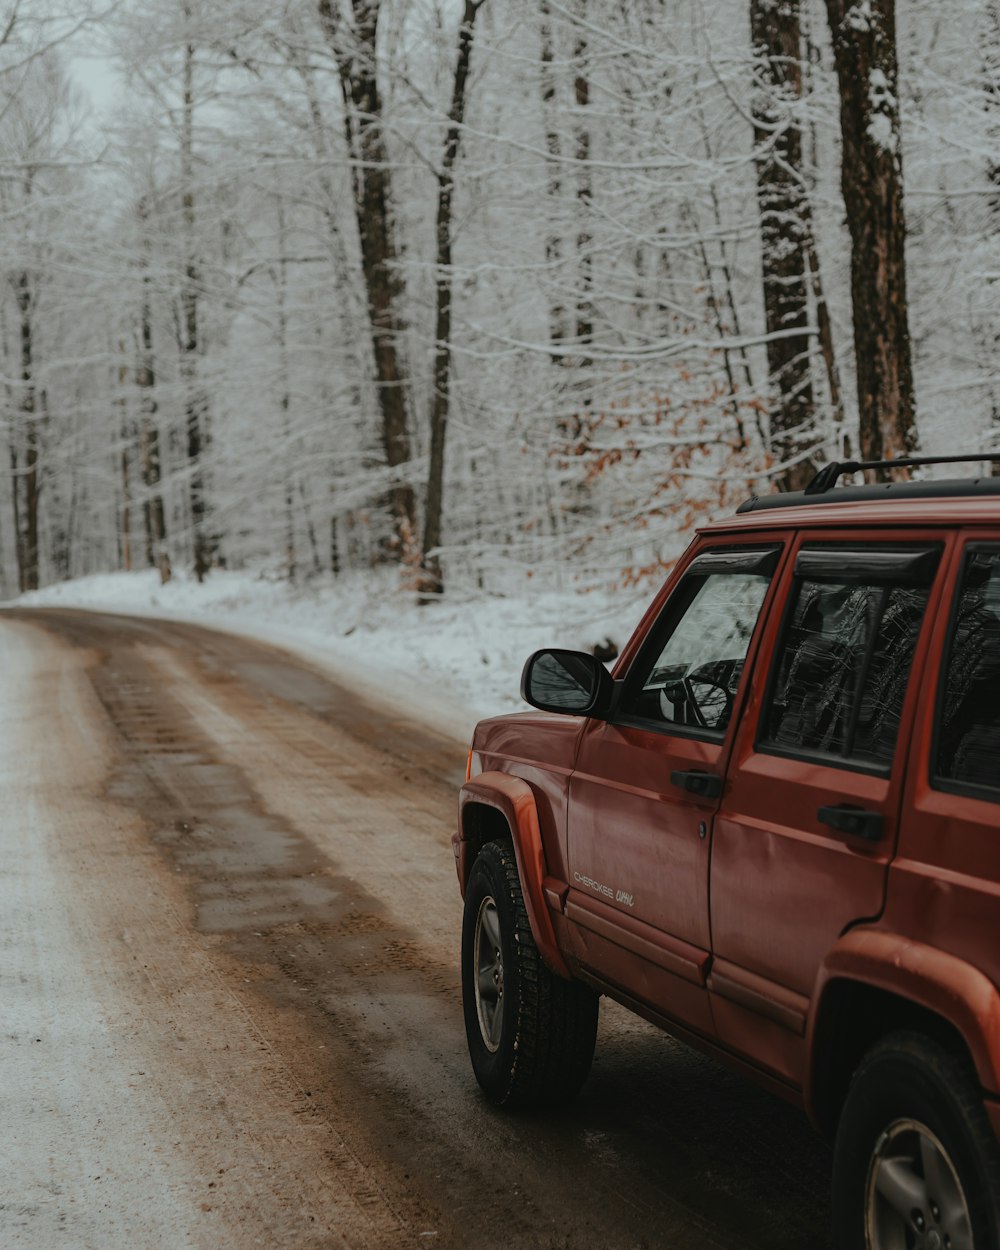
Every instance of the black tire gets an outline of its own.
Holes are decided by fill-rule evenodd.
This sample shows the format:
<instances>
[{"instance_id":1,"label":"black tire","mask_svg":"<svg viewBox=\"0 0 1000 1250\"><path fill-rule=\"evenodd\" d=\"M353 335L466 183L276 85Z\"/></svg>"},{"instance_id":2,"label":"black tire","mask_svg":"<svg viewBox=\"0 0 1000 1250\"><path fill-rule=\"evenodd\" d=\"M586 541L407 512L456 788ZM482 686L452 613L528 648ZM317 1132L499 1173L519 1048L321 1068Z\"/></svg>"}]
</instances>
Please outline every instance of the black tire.
<instances>
[{"instance_id":1,"label":"black tire","mask_svg":"<svg viewBox=\"0 0 1000 1250\"><path fill-rule=\"evenodd\" d=\"M908 1031L892 1034L866 1055L856 1071L844 1105L836 1137L833 1176L833 1250L907 1250L932 1246L947 1250L1000 1250L1000 1149L987 1119L974 1073L967 1059L923 1034Z\"/></svg>"},{"instance_id":2,"label":"black tire","mask_svg":"<svg viewBox=\"0 0 1000 1250\"><path fill-rule=\"evenodd\" d=\"M462 936L462 978L465 1025L472 1066L481 1088L494 1103L512 1109L531 1109L563 1104L577 1095L589 1072L595 1048L599 998L588 986L558 977L542 961L531 933L512 846L502 841L485 844L473 865L467 886ZM477 983L485 988L477 995Z\"/></svg>"}]
</instances>

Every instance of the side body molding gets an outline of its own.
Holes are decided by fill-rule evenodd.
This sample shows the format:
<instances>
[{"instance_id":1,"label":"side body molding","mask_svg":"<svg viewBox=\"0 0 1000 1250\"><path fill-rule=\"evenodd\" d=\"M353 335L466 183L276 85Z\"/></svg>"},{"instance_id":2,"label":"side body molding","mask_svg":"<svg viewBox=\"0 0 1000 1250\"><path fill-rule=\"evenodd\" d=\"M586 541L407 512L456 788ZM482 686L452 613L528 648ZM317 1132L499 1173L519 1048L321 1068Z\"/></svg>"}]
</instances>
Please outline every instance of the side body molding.
<instances>
[{"instance_id":1,"label":"side body molding","mask_svg":"<svg viewBox=\"0 0 1000 1250\"><path fill-rule=\"evenodd\" d=\"M570 972L558 947L544 893L547 874L547 867L534 795L528 783L517 777L494 771L479 774L465 783L460 793L458 830L452 840L463 898L476 847L470 836L474 831L473 813L476 806L494 809L503 816L511 832L520 880L533 938L545 963L560 976L570 979Z\"/></svg>"},{"instance_id":2,"label":"side body molding","mask_svg":"<svg viewBox=\"0 0 1000 1250\"><path fill-rule=\"evenodd\" d=\"M804 1103L811 1109L815 1090L818 1022L823 1018L823 996L832 983L845 981L859 983L897 996L931 1011L951 1024L965 1040L984 1091L995 1094L1000 1092L1000 991L984 973L963 959L895 933L861 928L849 931L832 948L819 975L806 1033L808 1062Z\"/></svg>"}]
</instances>

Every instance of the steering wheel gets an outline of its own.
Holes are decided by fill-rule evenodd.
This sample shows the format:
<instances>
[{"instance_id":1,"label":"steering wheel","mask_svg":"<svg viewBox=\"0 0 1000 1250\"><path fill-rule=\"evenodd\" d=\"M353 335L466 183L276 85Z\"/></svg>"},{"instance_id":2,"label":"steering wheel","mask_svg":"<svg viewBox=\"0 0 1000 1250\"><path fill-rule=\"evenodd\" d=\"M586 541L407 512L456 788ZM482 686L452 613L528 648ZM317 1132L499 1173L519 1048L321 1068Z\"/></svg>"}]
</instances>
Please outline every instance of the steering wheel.
<instances>
[{"instance_id":1,"label":"steering wheel","mask_svg":"<svg viewBox=\"0 0 1000 1250\"><path fill-rule=\"evenodd\" d=\"M660 698L666 697L680 712L681 705L686 708L694 725L701 728L712 729L723 727L727 724L732 706L732 694L728 687L722 683L705 677L685 675L664 686ZM723 709L714 724L709 724L703 712L701 702L694 691L694 683L720 691L724 699ZM680 697L674 697L672 691L679 691ZM669 719L679 719L672 715Z\"/></svg>"}]
</instances>

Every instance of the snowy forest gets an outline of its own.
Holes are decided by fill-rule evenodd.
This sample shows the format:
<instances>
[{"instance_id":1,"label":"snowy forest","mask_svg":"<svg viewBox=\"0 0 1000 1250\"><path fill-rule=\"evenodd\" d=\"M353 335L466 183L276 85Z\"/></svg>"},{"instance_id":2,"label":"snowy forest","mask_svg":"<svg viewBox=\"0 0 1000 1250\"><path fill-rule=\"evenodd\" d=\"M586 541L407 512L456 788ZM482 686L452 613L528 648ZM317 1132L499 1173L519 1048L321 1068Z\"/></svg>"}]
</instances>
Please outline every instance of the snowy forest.
<instances>
[{"instance_id":1,"label":"snowy forest","mask_svg":"<svg viewBox=\"0 0 1000 1250\"><path fill-rule=\"evenodd\" d=\"M493 0L9 0L0 16L0 337L5 470L0 476L0 595L101 571L156 567L165 581L177 570L259 569L294 583L388 567L404 596L500 591L513 581L565 571L594 584L636 585L662 577L695 525L755 492L797 488L832 457L1000 451L1000 2L992 0ZM73 69L77 57L95 56L117 83L114 107L96 111Z\"/></svg>"}]
</instances>

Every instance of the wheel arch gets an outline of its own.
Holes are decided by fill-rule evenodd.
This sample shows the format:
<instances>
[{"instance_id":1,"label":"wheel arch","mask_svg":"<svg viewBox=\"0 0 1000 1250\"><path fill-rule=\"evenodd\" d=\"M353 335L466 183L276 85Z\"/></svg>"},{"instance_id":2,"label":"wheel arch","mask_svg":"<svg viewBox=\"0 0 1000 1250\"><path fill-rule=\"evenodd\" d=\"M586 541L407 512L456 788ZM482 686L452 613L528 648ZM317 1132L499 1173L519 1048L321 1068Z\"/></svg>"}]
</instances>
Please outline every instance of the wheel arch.
<instances>
[{"instance_id":1,"label":"wheel arch","mask_svg":"<svg viewBox=\"0 0 1000 1250\"><path fill-rule=\"evenodd\" d=\"M983 1090L995 1092L1000 1088L1000 995L991 981L978 969L955 956L890 933L856 929L841 938L821 970L807 1027L806 1046L807 1059L804 1100L812 1119L823 1132L832 1137L854 1071L864 1054L885 1035L903 1028L919 1030L967 1058Z\"/></svg>"},{"instance_id":2,"label":"wheel arch","mask_svg":"<svg viewBox=\"0 0 1000 1250\"><path fill-rule=\"evenodd\" d=\"M486 842L507 836L512 842L531 932L542 958L552 971L567 979L573 979L557 944L550 914L546 905L543 884L547 875L547 866L534 793L527 781L504 773L486 772L465 783L460 793L458 829L453 838L457 872L463 897L475 857Z\"/></svg>"}]
</instances>

